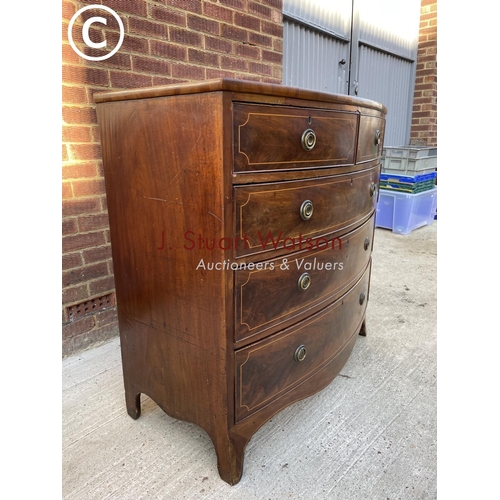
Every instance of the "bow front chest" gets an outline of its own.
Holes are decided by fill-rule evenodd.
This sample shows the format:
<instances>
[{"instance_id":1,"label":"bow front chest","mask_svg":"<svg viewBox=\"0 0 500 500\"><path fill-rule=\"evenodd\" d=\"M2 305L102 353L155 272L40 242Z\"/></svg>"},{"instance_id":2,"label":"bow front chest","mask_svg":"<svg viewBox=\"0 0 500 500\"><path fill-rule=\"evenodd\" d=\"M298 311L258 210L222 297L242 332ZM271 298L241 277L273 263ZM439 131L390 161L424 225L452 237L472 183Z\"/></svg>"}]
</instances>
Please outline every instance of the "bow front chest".
<instances>
[{"instance_id":1,"label":"bow front chest","mask_svg":"<svg viewBox=\"0 0 500 500\"><path fill-rule=\"evenodd\" d=\"M222 79L198 83L103 93L95 96L102 147L119 322L127 412L135 419L140 416L140 393L148 394L168 415L197 424L207 432L214 444L221 478L232 485L241 479L245 446L257 429L283 408L326 387L345 365L359 334L363 334L369 291L372 246L386 108L373 101L276 85Z\"/></svg>"}]
</instances>

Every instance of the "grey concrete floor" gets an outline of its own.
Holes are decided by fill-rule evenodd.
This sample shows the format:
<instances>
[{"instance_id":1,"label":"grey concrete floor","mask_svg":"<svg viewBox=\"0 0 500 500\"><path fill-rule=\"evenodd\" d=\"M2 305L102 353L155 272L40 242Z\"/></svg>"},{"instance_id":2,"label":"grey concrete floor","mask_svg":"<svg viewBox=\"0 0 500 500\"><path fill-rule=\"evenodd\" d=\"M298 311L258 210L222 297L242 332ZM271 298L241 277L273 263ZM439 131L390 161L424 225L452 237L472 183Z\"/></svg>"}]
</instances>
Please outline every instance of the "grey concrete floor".
<instances>
[{"instance_id":1,"label":"grey concrete floor","mask_svg":"<svg viewBox=\"0 0 500 500\"><path fill-rule=\"evenodd\" d=\"M218 477L215 452L207 434L196 426L170 418L160 410L152 400L143 396L141 418L134 422L125 411L119 339L63 360L63 499L285 499L289 498L362 500L437 499L436 400L436 332L437 310L436 263L437 222L404 236L376 228L370 296L367 312L368 336L359 338L349 360L339 376L323 391L283 410L257 432L247 447L242 481L231 488Z\"/></svg>"}]
</instances>

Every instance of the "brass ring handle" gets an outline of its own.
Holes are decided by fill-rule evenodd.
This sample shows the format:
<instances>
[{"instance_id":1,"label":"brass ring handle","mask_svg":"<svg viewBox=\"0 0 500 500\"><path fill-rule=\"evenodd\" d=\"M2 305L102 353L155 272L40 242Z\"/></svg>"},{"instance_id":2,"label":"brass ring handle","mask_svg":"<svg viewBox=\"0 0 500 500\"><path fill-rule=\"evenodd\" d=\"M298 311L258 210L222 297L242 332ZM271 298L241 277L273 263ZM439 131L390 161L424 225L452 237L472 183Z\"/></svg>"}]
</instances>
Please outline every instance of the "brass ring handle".
<instances>
[{"instance_id":1,"label":"brass ring handle","mask_svg":"<svg viewBox=\"0 0 500 500\"><path fill-rule=\"evenodd\" d=\"M315 146L316 142L316 136L315 132L311 129L306 129L303 133L301 138L301 142L303 149L307 151L311 151Z\"/></svg>"},{"instance_id":2,"label":"brass ring handle","mask_svg":"<svg viewBox=\"0 0 500 500\"><path fill-rule=\"evenodd\" d=\"M304 345L300 345L296 350L294 355L294 359L299 362L301 362L305 359L307 352L307 350L305 346Z\"/></svg>"},{"instance_id":3,"label":"brass ring handle","mask_svg":"<svg viewBox=\"0 0 500 500\"><path fill-rule=\"evenodd\" d=\"M300 217L305 221L309 220L312 217L314 209L313 203L309 200L305 200L302 204L300 208Z\"/></svg>"},{"instance_id":4,"label":"brass ring handle","mask_svg":"<svg viewBox=\"0 0 500 500\"><path fill-rule=\"evenodd\" d=\"M370 243L370 238L368 237L366 237L364 243L364 248L365 252L369 247Z\"/></svg>"},{"instance_id":5,"label":"brass ring handle","mask_svg":"<svg viewBox=\"0 0 500 500\"><path fill-rule=\"evenodd\" d=\"M359 300L360 305L362 305L363 304L366 297L364 292L363 291L360 295Z\"/></svg>"},{"instance_id":6,"label":"brass ring handle","mask_svg":"<svg viewBox=\"0 0 500 500\"><path fill-rule=\"evenodd\" d=\"M376 130L375 133L375 145L380 145L381 141L381 134L380 130Z\"/></svg>"},{"instance_id":7,"label":"brass ring handle","mask_svg":"<svg viewBox=\"0 0 500 500\"><path fill-rule=\"evenodd\" d=\"M373 197L376 191L376 185L373 181L370 185L370 197Z\"/></svg>"},{"instance_id":8,"label":"brass ring handle","mask_svg":"<svg viewBox=\"0 0 500 500\"><path fill-rule=\"evenodd\" d=\"M309 274L308 273L304 273L299 277L298 282L298 286L299 290L304 291L308 289L311 283L311 278Z\"/></svg>"}]
</instances>

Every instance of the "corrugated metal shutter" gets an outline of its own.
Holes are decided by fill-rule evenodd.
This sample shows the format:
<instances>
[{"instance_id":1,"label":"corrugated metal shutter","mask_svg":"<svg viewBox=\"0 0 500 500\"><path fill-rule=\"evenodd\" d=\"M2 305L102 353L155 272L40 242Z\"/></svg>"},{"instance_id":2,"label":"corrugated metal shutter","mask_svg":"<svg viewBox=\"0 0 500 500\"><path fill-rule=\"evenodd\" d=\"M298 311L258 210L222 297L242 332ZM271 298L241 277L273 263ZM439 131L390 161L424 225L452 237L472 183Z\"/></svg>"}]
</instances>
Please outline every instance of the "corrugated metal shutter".
<instances>
[{"instance_id":1,"label":"corrugated metal shutter","mask_svg":"<svg viewBox=\"0 0 500 500\"><path fill-rule=\"evenodd\" d=\"M421 0L313 0L284 0L283 12L284 16L284 84L369 98L383 103L388 109L385 144L389 146L405 145L409 143L417 51L420 5Z\"/></svg>"},{"instance_id":2,"label":"corrugated metal shutter","mask_svg":"<svg viewBox=\"0 0 500 500\"><path fill-rule=\"evenodd\" d=\"M348 94L348 80L352 9L352 0L332 0L328 2L323 2L315 0L285 0L283 5L284 23L284 71L283 84L311 89L344 94Z\"/></svg>"},{"instance_id":3,"label":"corrugated metal shutter","mask_svg":"<svg viewBox=\"0 0 500 500\"><path fill-rule=\"evenodd\" d=\"M385 146L399 146L409 144L418 42L418 35L420 19L420 0L355 0L353 20L353 51L357 59L353 59L351 75L351 87L354 81L359 85L357 95L382 102L388 109L385 138Z\"/></svg>"}]
</instances>

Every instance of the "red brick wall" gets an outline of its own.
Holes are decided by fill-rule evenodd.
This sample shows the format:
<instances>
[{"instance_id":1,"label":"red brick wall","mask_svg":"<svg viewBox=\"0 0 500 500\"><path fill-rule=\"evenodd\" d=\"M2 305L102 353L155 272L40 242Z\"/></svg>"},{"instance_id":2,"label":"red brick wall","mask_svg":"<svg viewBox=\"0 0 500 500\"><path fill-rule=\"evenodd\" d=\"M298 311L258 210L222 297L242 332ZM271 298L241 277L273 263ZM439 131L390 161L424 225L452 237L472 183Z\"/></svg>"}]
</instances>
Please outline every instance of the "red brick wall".
<instances>
[{"instance_id":1,"label":"red brick wall","mask_svg":"<svg viewBox=\"0 0 500 500\"><path fill-rule=\"evenodd\" d=\"M114 284L103 173L98 129L92 96L95 91L130 88L224 77L280 83L282 78L282 0L127 0L81 1L63 0L62 52L63 64L63 121L62 136L63 180L62 185L63 207L62 247L63 287L63 354L68 354L118 335L116 309L111 305L96 313L89 302L87 314L75 319L68 314L67 307L114 293ZM83 6L98 3L108 6L116 12L123 21L125 32L123 45L115 55L105 61L87 61L74 52L68 41L68 25L74 14ZM89 11L78 18L72 33L78 48L87 55L97 56L107 53L98 49L84 48L80 29L85 18L97 15L109 20L104 32L99 24L92 24L89 34L94 43L107 39L113 47L119 34L117 21L102 12Z\"/></svg>"},{"instance_id":2,"label":"red brick wall","mask_svg":"<svg viewBox=\"0 0 500 500\"><path fill-rule=\"evenodd\" d=\"M433 0L421 0L421 11L417 65L412 122L410 138L411 144L426 146L437 146L437 2Z\"/></svg>"}]
</instances>

